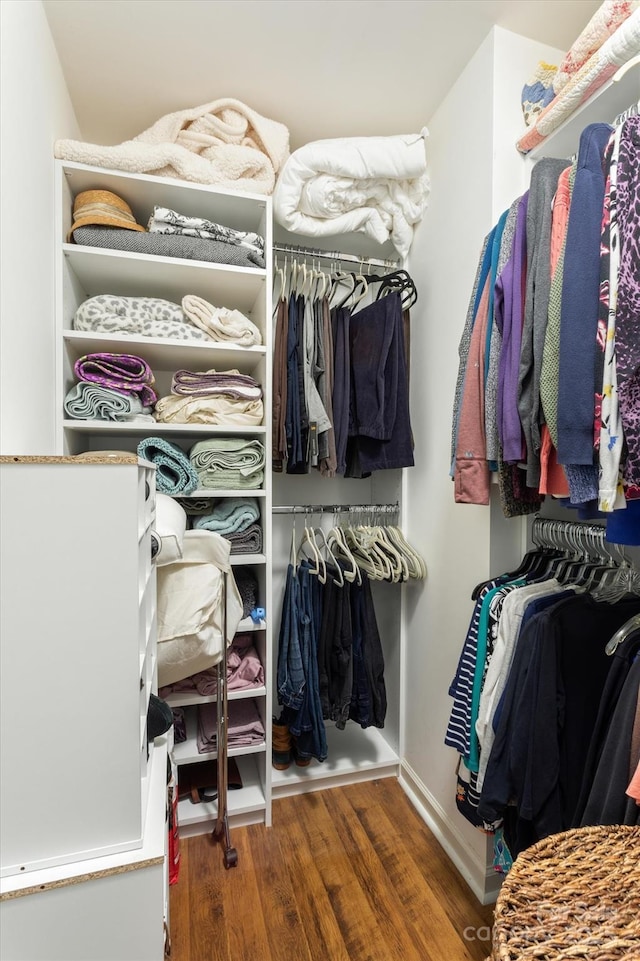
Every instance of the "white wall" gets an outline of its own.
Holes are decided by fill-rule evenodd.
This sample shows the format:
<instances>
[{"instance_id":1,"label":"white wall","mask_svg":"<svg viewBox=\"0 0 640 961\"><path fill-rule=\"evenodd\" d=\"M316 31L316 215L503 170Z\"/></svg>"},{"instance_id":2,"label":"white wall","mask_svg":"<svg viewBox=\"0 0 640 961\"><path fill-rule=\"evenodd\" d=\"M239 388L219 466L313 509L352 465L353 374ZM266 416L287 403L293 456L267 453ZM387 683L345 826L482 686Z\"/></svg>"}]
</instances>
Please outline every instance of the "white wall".
<instances>
[{"instance_id":1,"label":"white wall","mask_svg":"<svg viewBox=\"0 0 640 961\"><path fill-rule=\"evenodd\" d=\"M403 780L408 791L479 898L489 900L496 880L489 866L487 838L460 816L455 806L455 771L458 755L443 742L451 705L448 689L455 670L472 609L471 593L475 584L505 568L521 553L523 524L518 520L506 522L495 495L491 507L454 504L453 482L449 478L451 416L458 362L458 346L483 239L503 209L524 189L528 168L513 146L523 125L519 99L521 87L540 59L550 56L550 49L494 27L428 124L430 135L427 145L432 188L428 210L414 240L410 269L419 286L419 300L412 313L412 387L411 406L416 446L416 467L408 473L407 527L428 565L426 587L406 596L407 658L404 693L405 715Z\"/></svg>"},{"instance_id":2,"label":"white wall","mask_svg":"<svg viewBox=\"0 0 640 961\"><path fill-rule=\"evenodd\" d=\"M0 453L7 454L55 453L54 417L54 236L53 232L54 188L53 142L58 137L79 138L80 134L41 0L2 0L0 7L0 207L1 281L0 304Z\"/></svg>"}]
</instances>

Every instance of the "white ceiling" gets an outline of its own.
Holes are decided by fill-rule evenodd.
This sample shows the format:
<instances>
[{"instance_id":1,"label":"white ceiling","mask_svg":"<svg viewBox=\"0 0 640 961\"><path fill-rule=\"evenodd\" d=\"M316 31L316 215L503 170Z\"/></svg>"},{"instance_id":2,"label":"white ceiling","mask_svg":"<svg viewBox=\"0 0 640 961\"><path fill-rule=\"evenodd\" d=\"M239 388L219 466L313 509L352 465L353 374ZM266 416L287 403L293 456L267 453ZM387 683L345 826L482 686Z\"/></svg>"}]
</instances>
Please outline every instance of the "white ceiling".
<instances>
[{"instance_id":1,"label":"white ceiling","mask_svg":"<svg viewBox=\"0 0 640 961\"><path fill-rule=\"evenodd\" d=\"M494 23L566 51L599 5L599 0L43 0L83 137L93 143L114 144L133 137L166 113L228 97L239 99L266 116L283 122L290 128L292 149L311 140L332 137L415 132L423 127ZM535 65L524 64L522 83Z\"/></svg>"}]
</instances>

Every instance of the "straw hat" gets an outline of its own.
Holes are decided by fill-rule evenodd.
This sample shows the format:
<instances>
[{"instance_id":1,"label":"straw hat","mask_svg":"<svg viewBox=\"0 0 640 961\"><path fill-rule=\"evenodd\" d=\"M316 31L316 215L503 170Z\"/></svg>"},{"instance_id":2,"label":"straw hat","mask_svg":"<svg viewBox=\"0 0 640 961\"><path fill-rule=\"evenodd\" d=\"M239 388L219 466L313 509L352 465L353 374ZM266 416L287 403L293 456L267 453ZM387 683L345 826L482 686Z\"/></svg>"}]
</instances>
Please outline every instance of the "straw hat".
<instances>
[{"instance_id":1,"label":"straw hat","mask_svg":"<svg viewBox=\"0 0 640 961\"><path fill-rule=\"evenodd\" d=\"M79 193L75 198L73 208L73 223L69 232L68 241L76 228L87 225L103 225L123 228L138 231L145 231L144 227L137 224L130 207L124 200L112 192L104 190L89 190Z\"/></svg>"}]
</instances>

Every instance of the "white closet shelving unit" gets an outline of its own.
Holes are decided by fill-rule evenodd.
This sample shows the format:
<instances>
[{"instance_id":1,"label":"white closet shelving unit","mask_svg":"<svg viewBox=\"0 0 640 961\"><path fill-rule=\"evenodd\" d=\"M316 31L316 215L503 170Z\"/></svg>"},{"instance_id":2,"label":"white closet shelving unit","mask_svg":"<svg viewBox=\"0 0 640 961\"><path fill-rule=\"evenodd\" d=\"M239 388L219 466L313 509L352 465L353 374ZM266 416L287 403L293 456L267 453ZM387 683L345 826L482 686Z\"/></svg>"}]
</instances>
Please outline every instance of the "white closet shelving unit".
<instances>
[{"instance_id":1,"label":"white closet shelving unit","mask_svg":"<svg viewBox=\"0 0 640 961\"><path fill-rule=\"evenodd\" d=\"M404 591L419 591L420 587L414 583L400 585L372 582L372 592L385 662L384 674L388 705L384 728L363 728L349 720L344 730L338 730L332 722L325 722L328 752L327 758L322 764L313 759L308 767L297 767L293 759L288 770L272 770L272 792L274 798L314 791L363 780L399 775L401 753L401 692L404 637L402 610ZM273 505L342 504L398 504L397 524L403 526L406 479L406 470L380 471L365 479L335 477L328 480L313 468L307 475L289 475L285 472L273 474ZM312 239L275 226L275 243L332 251L397 263L399 255L391 243L380 245L359 233ZM299 541L304 527L304 518L299 515L275 514L273 520L273 604L276 609L273 630L273 671L277 663L280 615L293 524ZM322 518L315 514L308 519L327 528L334 522L329 514ZM272 714L277 717L281 711L274 684L272 700ZM332 262L322 261L322 269L330 269ZM284 254L278 253L278 263L283 264Z\"/></svg>"},{"instance_id":2,"label":"white closet shelving unit","mask_svg":"<svg viewBox=\"0 0 640 961\"><path fill-rule=\"evenodd\" d=\"M228 756L236 758L243 782L242 789L228 792L228 809L231 823L271 822L270 711L270 628L268 599L271 595L270 546L271 489L270 468L271 329L270 325L271 269L271 198L260 195L226 191L167 178L120 173L69 162L56 161L57 218L57 275L61 278L57 298L57 445L61 453L109 449L135 451L142 437L162 435L186 452L200 439L232 435L258 439L265 447L265 481L262 489L253 491L195 491L190 497L255 496L260 504L264 549L260 555L231 555L232 566L250 565L259 580L259 605L267 608L267 621L243 620L237 631L252 631L265 672L265 686L248 692L228 691L229 702L248 695L254 699L267 733L266 741L247 750L231 748ZM207 425L127 423L72 420L63 415L63 399L75 380L72 367L79 356L100 351L131 353L145 359L154 372L157 396L170 394L172 373L182 368L194 371L236 369L255 378L263 386L264 422L257 427L224 427ZM65 241L71 224L74 196L86 189L109 189L128 202L138 223L146 226L155 205L165 206L186 215L204 217L238 230L254 231L265 238L265 268L241 267L80 246ZM101 293L162 298L179 304L186 294L196 294L218 307L237 308L257 325L262 334L263 345L246 348L215 343L74 331L72 323L75 310L87 298ZM173 694L168 699L172 707L184 706L189 739L173 748L179 772L181 764L215 759L216 753L198 754L195 739L197 705L216 698ZM215 802L193 805L189 799L179 802L178 816L181 836L209 831L217 811Z\"/></svg>"}]
</instances>

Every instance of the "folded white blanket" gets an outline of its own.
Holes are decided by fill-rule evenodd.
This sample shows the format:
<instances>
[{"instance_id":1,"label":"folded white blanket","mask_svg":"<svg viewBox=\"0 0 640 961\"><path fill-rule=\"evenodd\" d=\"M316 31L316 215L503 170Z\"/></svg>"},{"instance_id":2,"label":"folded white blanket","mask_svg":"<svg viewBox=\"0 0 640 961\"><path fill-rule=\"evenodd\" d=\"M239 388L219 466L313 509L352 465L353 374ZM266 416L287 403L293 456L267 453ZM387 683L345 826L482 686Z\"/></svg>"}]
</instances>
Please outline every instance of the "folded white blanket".
<instances>
[{"instance_id":1,"label":"folded white blanket","mask_svg":"<svg viewBox=\"0 0 640 961\"><path fill-rule=\"evenodd\" d=\"M182 307L185 314L192 323L209 335L212 339L246 347L262 344L262 336L257 326L238 310L223 307L219 309L202 298L195 295L186 295L182 301Z\"/></svg>"},{"instance_id":2,"label":"folded white blanket","mask_svg":"<svg viewBox=\"0 0 640 961\"><path fill-rule=\"evenodd\" d=\"M262 400L254 400L232 399L225 395L213 397L201 397L177 396L173 394L161 398L157 401L153 416L158 423L193 423L223 426L257 426L262 424L264 416L263 404Z\"/></svg>"},{"instance_id":3,"label":"folded white blanket","mask_svg":"<svg viewBox=\"0 0 640 961\"><path fill-rule=\"evenodd\" d=\"M182 179L187 181L216 185L222 188L268 194L272 193L276 176L289 154L289 133L287 127L276 121L265 118L241 102L233 99L220 99L207 104L166 115L133 139L114 146L95 145L73 140L57 140L54 147L55 157L101 167Z\"/></svg>"},{"instance_id":4,"label":"folded white blanket","mask_svg":"<svg viewBox=\"0 0 640 961\"><path fill-rule=\"evenodd\" d=\"M87 299L81 304L73 318L72 325L75 330L125 334L133 336L142 336L200 341L209 341L213 339L208 332L192 323L178 304L158 298L136 297L122 297L117 295L101 294Z\"/></svg>"},{"instance_id":5,"label":"folded white blanket","mask_svg":"<svg viewBox=\"0 0 640 961\"><path fill-rule=\"evenodd\" d=\"M421 220L429 193L429 180L426 168L425 138L429 134L425 127L420 134L385 137L342 138L312 142L295 151L285 163L277 182L273 198L274 218L287 230L309 236L326 236L362 230L381 244L390 239L403 259L407 257L412 242L415 225Z\"/></svg>"}]
</instances>

